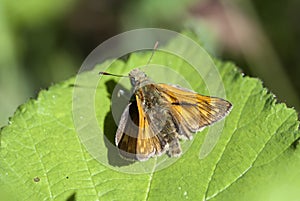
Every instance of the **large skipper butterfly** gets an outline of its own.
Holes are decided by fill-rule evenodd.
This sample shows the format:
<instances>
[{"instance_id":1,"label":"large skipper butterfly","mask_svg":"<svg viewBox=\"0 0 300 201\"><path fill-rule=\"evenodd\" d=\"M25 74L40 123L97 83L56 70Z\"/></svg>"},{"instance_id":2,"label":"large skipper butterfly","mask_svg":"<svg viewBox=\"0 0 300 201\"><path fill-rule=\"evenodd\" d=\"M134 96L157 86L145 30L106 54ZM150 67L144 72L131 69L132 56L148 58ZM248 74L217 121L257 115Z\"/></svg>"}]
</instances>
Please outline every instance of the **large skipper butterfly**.
<instances>
[{"instance_id":1,"label":"large skipper butterfly","mask_svg":"<svg viewBox=\"0 0 300 201\"><path fill-rule=\"evenodd\" d=\"M132 99L125 109L121 117L115 138L115 143L119 150L121 155L127 159L131 159L141 161L147 160L151 157L160 155L166 152L171 157L180 156L182 152L179 139L192 139L192 134L224 118L230 111L232 107L232 103L220 98L201 95L191 90L172 85L166 84L155 83L142 71L136 68L129 72L129 76L133 89L133 95ZM103 72L99 74L107 75L122 76Z\"/></svg>"}]
</instances>

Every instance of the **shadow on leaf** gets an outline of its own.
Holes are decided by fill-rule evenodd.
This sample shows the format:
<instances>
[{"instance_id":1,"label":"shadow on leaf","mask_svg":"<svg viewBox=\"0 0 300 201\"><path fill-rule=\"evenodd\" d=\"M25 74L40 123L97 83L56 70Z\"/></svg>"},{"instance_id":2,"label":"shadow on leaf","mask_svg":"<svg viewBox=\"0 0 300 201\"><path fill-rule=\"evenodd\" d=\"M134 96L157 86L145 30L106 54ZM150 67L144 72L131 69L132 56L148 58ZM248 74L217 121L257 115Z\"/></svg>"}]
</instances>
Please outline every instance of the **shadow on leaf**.
<instances>
[{"instance_id":1,"label":"shadow on leaf","mask_svg":"<svg viewBox=\"0 0 300 201\"><path fill-rule=\"evenodd\" d=\"M74 193L70 195L66 200L67 201L76 201L76 193Z\"/></svg>"}]
</instances>

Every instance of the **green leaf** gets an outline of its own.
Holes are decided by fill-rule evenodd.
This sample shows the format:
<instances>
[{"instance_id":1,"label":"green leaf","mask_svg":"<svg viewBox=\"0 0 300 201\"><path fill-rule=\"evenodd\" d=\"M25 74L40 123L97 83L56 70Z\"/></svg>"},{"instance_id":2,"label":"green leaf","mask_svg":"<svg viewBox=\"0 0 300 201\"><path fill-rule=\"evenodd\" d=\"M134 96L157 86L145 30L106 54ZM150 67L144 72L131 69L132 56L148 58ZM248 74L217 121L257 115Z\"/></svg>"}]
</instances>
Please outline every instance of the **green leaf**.
<instances>
[{"instance_id":1,"label":"green leaf","mask_svg":"<svg viewBox=\"0 0 300 201\"><path fill-rule=\"evenodd\" d=\"M278 104L273 96L262 85L260 80L243 76L232 63L215 61L217 70L220 74L225 88L226 97L234 106L232 111L225 120L195 135L194 141L181 142L185 152L179 159L170 159L166 155L143 162L117 162L115 152L110 149L110 142L113 142L116 127L110 110L111 98L115 97L113 90L119 78L106 76L100 79L96 87L90 84L92 79L99 79L98 70L109 66L108 72L125 74L135 67L142 66L148 62L150 54L133 53L126 62L119 60L106 62L92 71L82 73L76 78L81 80L82 86L74 85L75 77L40 92L37 100L31 100L19 107L15 114L10 120L10 124L1 130L0 168L0 193L11 196L18 200L64 200L69 199L84 200L213 200L273 200L289 196L293 198L297 197L296 187L290 194L290 188L284 187L290 183L298 186L300 176L295 167L300 164L299 149L292 145L300 135L298 127L297 113L283 104ZM150 62L171 67L175 73L173 77L167 68L151 65L144 68L155 81L162 81L167 75L169 83L174 83L180 75L188 80L177 83L183 86L189 86L196 91L205 94L210 94L211 90L204 82L210 74L209 72L201 78L188 62L168 53L157 51ZM201 147L209 138L210 131L224 124L223 130L214 138L216 144L205 157L199 158ZM76 90L91 96L95 99L87 98L83 105L73 105L75 101L83 97L77 97ZM104 132L103 136L87 124L79 124L83 122L92 122L95 116L99 130ZM194 52L183 45L179 44L174 40L168 47L175 46L181 51ZM120 104L122 108L128 103L114 99L113 105ZM129 83L126 77L120 86L128 89ZM88 113L92 107L96 113ZM200 62L206 62L204 58L200 57ZM134 170L139 174L128 174ZM85 132L86 136L82 136L79 132ZM123 111L117 111L117 117ZM83 119L76 119L77 115ZM140 172L144 168L145 173ZM216 85L216 89L221 87Z\"/></svg>"}]
</instances>

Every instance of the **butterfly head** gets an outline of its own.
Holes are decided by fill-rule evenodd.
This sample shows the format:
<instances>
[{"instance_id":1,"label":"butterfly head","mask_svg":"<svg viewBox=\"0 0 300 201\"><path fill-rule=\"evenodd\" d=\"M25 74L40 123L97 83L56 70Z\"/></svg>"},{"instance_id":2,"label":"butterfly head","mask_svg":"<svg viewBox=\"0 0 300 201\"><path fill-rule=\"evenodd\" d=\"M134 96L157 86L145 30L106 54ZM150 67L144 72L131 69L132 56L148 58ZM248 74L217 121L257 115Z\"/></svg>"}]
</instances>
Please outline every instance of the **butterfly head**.
<instances>
[{"instance_id":1,"label":"butterfly head","mask_svg":"<svg viewBox=\"0 0 300 201\"><path fill-rule=\"evenodd\" d=\"M129 76L132 86L135 86L133 87L138 88L146 84L149 84L151 81L147 75L141 70L137 68L130 71Z\"/></svg>"}]
</instances>

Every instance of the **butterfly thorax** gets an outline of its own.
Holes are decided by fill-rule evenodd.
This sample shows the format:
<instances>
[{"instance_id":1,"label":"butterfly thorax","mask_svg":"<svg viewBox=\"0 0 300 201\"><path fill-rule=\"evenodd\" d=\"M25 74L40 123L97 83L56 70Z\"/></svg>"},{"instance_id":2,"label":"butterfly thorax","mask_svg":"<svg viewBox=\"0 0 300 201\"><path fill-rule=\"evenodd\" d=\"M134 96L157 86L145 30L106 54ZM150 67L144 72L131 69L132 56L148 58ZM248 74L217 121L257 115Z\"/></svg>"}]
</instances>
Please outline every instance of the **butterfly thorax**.
<instances>
[{"instance_id":1,"label":"butterfly thorax","mask_svg":"<svg viewBox=\"0 0 300 201\"><path fill-rule=\"evenodd\" d=\"M165 106L167 105L166 100L162 98L160 92L157 90L156 85L144 72L139 69L133 69L129 74L130 79L133 87L135 98L138 98L142 104L141 105L143 111L149 116L151 116L151 120L153 122L151 123L160 121L163 119L168 118L166 114L168 110Z\"/></svg>"},{"instance_id":2,"label":"butterfly thorax","mask_svg":"<svg viewBox=\"0 0 300 201\"><path fill-rule=\"evenodd\" d=\"M165 102L165 100L161 98L159 91L156 89L155 84L144 72L139 69L133 69L129 74L130 79L133 87L133 93L140 99L143 106L144 111L147 112L149 108L153 109L153 107L157 107L158 105L162 107L163 102Z\"/></svg>"}]
</instances>

